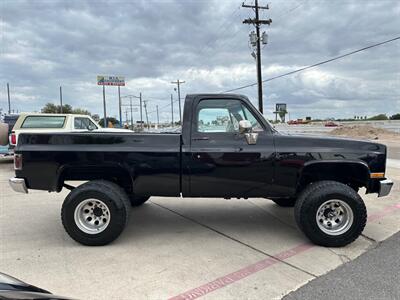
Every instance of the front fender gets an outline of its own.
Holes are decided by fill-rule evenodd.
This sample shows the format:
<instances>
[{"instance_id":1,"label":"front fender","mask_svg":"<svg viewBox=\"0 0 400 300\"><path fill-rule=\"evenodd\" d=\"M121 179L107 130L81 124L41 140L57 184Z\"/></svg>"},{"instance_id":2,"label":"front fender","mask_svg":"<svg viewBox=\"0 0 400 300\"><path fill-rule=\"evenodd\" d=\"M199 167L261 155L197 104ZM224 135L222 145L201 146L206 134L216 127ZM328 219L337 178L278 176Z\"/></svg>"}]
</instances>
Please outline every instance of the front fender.
<instances>
[{"instance_id":1,"label":"front fender","mask_svg":"<svg viewBox=\"0 0 400 300\"><path fill-rule=\"evenodd\" d=\"M298 191L311 182L326 180L333 180L348 184L354 187L366 187L368 188L370 180L370 170L368 166L364 161L358 160L321 160L317 161L310 161L305 163L303 167L299 170L298 179Z\"/></svg>"}]
</instances>

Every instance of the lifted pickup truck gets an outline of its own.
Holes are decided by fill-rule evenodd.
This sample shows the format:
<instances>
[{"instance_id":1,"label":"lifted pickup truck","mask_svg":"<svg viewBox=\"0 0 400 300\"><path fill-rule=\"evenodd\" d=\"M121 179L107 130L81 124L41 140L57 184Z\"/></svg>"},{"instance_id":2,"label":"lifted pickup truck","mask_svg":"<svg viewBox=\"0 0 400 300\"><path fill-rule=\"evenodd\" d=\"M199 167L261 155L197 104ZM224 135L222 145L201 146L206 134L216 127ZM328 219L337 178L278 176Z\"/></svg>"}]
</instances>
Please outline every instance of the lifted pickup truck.
<instances>
[{"instance_id":1,"label":"lifted pickup truck","mask_svg":"<svg viewBox=\"0 0 400 300\"><path fill-rule=\"evenodd\" d=\"M364 186L367 193L376 193L380 196L388 195L394 183L385 177L386 149L384 145L365 141L320 137L285 135L275 131L244 95L198 94L186 96L184 110L182 132L158 134L144 133L20 133L14 163L16 177L10 179L11 187L16 191L27 193L29 189L34 189L60 192L63 187L71 189L62 206L62 222L68 234L75 240L86 245L105 245L116 239L123 230L128 220L130 205L137 206L147 201L151 196L244 198L261 197L270 199L280 206L294 206L297 224L312 242L326 246L343 246L355 240L363 231L367 218L366 206L357 191ZM69 185L66 181L88 181L77 187Z\"/></svg>"}]
</instances>

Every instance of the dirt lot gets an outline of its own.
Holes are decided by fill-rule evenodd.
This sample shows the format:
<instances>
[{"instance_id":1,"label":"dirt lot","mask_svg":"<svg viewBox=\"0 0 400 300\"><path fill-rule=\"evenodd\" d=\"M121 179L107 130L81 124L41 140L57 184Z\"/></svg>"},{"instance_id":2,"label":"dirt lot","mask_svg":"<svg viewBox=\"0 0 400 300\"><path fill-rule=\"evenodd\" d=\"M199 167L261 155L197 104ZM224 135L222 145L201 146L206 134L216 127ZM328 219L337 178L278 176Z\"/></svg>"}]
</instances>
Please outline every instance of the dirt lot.
<instances>
[{"instance_id":1,"label":"dirt lot","mask_svg":"<svg viewBox=\"0 0 400 300\"><path fill-rule=\"evenodd\" d=\"M0 271L59 294L79 299L193 299L201 297L209 299L277 299L329 271L358 256L400 230L400 168L394 163L400 160L393 159L388 165L387 175L396 182L390 196L378 199L375 195L364 195L369 214L369 220L363 235L349 246L342 248L324 248L311 245L295 225L292 209L282 208L265 199L233 200L211 199L186 199L153 197L150 202L141 207L132 209L128 226L119 239L110 245L102 247L86 247L76 243L65 233L60 220L60 208L67 191L63 191L59 194L35 191L26 195L13 192L6 181L13 175L12 164L0 162Z\"/></svg>"},{"instance_id":2,"label":"dirt lot","mask_svg":"<svg viewBox=\"0 0 400 300\"><path fill-rule=\"evenodd\" d=\"M383 128L379 128L368 125L347 125L340 127L336 128L329 133L332 135L339 136L343 136L353 138L360 138L374 140L396 140L396 139L400 140L400 134L394 132Z\"/></svg>"}]
</instances>

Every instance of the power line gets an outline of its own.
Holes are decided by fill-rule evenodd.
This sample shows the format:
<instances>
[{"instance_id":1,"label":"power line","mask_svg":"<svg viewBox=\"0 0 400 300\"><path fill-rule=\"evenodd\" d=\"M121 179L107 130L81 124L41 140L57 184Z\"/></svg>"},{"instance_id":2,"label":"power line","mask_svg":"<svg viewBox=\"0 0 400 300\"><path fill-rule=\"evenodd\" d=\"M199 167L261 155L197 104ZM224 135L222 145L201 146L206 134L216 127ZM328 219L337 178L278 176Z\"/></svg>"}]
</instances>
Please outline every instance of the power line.
<instances>
[{"instance_id":1,"label":"power line","mask_svg":"<svg viewBox=\"0 0 400 300\"><path fill-rule=\"evenodd\" d=\"M165 106L159 107L159 109L160 111L172 105L171 104L171 103L167 104ZM156 110L151 110L153 111L148 112L149 115L156 112ZM173 103L175 103L179 101L180 100L177 100L173 101Z\"/></svg>"},{"instance_id":2,"label":"power line","mask_svg":"<svg viewBox=\"0 0 400 300\"><path fill-rule=\"evenodd\" d=\"M307 0L304 0L304 2L298 2L296 6L294 6L291 8L281 13L274 18L279 18L283 16L287 16L286 15L291 13L303 5L304 5Z\"/></svg>"},{"instance_id":3,"label":"power line","mask_svg":"<svg viewBox=\"0 0 400 300\"><path fill-rule=\"evenodd\" d=\"M375 47L395 41L400 39L400 36L394 38L378 43L359 49L350 52L321 62L298 69L293 71L269 78L262 81L263 83L266 82L296 73L312 68L331 62L351 55L370 49ZM257 83L251 83L253 84L248 84L240 87L228 90L219 93L226 93L235 91L250 87L257 85Z\"/></svg>"},{"instance_id":4,"label":"power line","mask_svg":"<svg viewBox=\"0 0 400 300\"><path fill-rule=\"evenodd\" d=\"M224 22L223 21L214 32L214 35L217 36L221 33L222 33L222 30L228 27L233 23L235 22L237 17L241 15L240 14L241 5L237 6L230 15L226 18ZM222 38L216 37L218 38L211 38L207 40L200 49L199 48L198 55L204 54L203 53L207 50L209 50L209 48L213 42L216 42ZM227 32L225 30L223 33ZM240 12L239 13L239 14L236 13Z\"/></svg>"}]
</instances>

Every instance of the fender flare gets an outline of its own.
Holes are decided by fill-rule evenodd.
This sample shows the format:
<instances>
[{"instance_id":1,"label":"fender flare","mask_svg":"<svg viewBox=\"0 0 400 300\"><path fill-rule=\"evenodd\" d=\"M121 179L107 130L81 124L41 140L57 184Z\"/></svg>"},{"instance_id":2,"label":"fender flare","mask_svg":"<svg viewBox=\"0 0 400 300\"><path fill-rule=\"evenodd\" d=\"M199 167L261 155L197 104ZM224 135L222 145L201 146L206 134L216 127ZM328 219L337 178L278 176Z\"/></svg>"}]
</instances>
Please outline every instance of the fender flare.
<instances>
[{"instance_id":1,"label":"fender flare","mask_svg":"<svg viewBox=\"0 0 400 300\"><path fill-rule=\"evenodd\" d=\"M103 172L106 167L109 171L114 170L122 175L127 176L124 178L129 178L129 185L134 189L134 171L127 168L123 165L119 164L110 164L106 166L102 165L81 165L77 166L77 165L66 164L61 166L57 169L53 187L56 192L60 192L62 189L65 176L66 173L76 169L89 168L94 171L97 169Z\"/></svg>"},{"instance_id":2,"label":"fender flare","mask_svg":"<svg viewBox=\"0 0 400 300\"><path fill-rule=\"evenodd\" d=\"M370 171L369 167L367 163L361 160L315 160L309 161L304 163L303 167L299 170L298 177L298 187L301 185L302 181L309 170L313 170L313 168L331 168L335 169L336 168L340 169L340 168L344 169L350 167L353 171L355 167L356 168L363 170L361 177L359 181L366 187L368 186L370 178ZM337 176L342 174L333 174Z\"/></svg>"}]
</instances>

